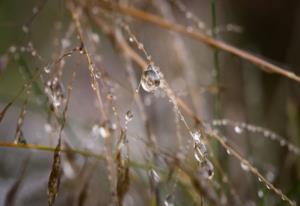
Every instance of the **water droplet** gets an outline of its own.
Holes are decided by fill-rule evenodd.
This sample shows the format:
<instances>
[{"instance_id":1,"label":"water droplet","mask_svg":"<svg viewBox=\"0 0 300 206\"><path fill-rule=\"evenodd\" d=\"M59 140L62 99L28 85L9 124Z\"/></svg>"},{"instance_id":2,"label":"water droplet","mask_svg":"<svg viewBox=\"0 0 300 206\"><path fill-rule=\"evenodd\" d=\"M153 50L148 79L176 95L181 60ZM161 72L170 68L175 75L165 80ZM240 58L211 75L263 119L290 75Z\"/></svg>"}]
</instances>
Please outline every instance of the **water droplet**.
<instances>
[{"instance_id":1,"label":"water droplet","mask_svg":"<svg viewBox=\"0 0 300 206\"><path fill-rule=\"evenodd\" d=\"M259 190L258 192L258 196L259 198L263 198L264 194L262 190Z\"/></svg>"},{"instance_id":2,"label":"water droplet","mask_svg":"<svg viewBox=\"0 0 300 206\"><path fill-rule=\"evenodd\" d=\"M24 33L28 33L29 31L29 30L28 26L24 25L22 26L22 30Z\"/></svg>"},{"instance_id":3,"label":"water droplet","mask_svg":"<svg viewBox=\"0 0 300 206\"><path fill-rule=\"evenodd\" d=\"M193 132L191 132L191 135L194 140L196 143L200 142L201 134L197 131Z\"/></svg>"},{"instance_id":4,"label":"water droplet","mask_svg":"<svg viewBox=\"0 0 300 206\"><path fill-rule=\"evenodd\" d=\"M197 26L201 29L204 29L205 28L205 24L202 22L198 22Z\"/></svg>"},{"instance_id":5,"label":"water droplet","mask_svg":"<svg viewBox=\"0 0 300 206\"><path fill-rule=\"evenodd\" d=\"M45 88L45 92L48 96L50 102L55 108L60 106L62 103L64 99L64 88L62 84L60 82L57 77L54 77L54 78L48 81L47 82Z\"/></svg>"},{"instance_id":6,"label":"water droplet","mask_svg":"<svg viewBox=\"0 0 300 206\"><path fill-rule=\"evenodd\" d=\"M144 90L148 92L152 92L158 88L160 84L160 78L156 68L154 65L150 64L146 70L143 73L141 81L141 84Z\"/></svg>"},{"instance_id":7,"label":"water droplet","mask_svg":"<svg viewBox=\"0 0 300 206\"><path fill-rule=\"evenodd\" d=\"M199 153L195 152L194 155L195 159L199 162L203 161L202 160L201 155L200 157Z\"/></svg>"},{"instance_id":8,"label":"water droplet","mask_svg":"<svg viewBox=\"0 0 300 206\"><path fill-rule=\"evenodd\" d=\"M134 40L134 38L130 37L129 40L131 42L135 41Z\"/></svg>"},{"instance_id":9,"label":"water droplet","mask_svg":"<svg viewBox=\"0 0 300 206\"><path fill-rule=\"evenodd\" d=\"M142 50L144 49L144 45L142 43L138 43L138 47L141 51Z\"/></svg>"},{"instance_id":10,"label":"water droplet","mask_svg":"<svg viewBox=\"0 0 300 206\"><path fill-rule=\"evenodd\" d=\"M45 66L44 68L44 72L48 74L49 74L51 70L49 66Z\"/></svg>"},{"instance_id":11,"label":"water droplet","mask_svg":"<svg viewBox=\"0 0 300 206\"><path fill-rule=\"evenodd\" d=\"M274 173L270 171L268 171L266 175L266 177L269 182L273 182L275 177Z\"/></svg>"},{"instance_id":12,"label":"water droplet","mask_svg":"<svg viewBox=\"0 0 300 206\"><path fill-rule=\"evenodd\" d=\"M241 164L240 164L242 169L245 171L249 171L249 167L247 163L245 162L241 162Z\"/></svg>"},{"instance_id":13,"label":"water droplet","mask_svg":"<svg viewBox=\"0 0 300 206\"><path fill-rule=\"evenodd\" d=\"M65 38L61 40L61 44L63 49L65 49L71 45L71 42L67 39Z\"/></svg>"},{"instance_id":14,"label":"water droplet","mask_svg":"<svg viewBox=\"0 0 300 206\"><path fill-rule=\"evenodd\" d=\"M169 195L165 198L164 202L164 206L174 206L173 199L173 195Z\"/></svg>"},{"instance_id":15,"label":"water droplet","mask_svg":"<svg viewBox=\"0 0 300 206\"><path fill-rule=\"evenodd\" d=\"M280 139L280 144L281 146L285 146L286 145L286 141L282 139L281 141Z\"/></svg>"},{"instance_id":16,"label":"water droplet","mask_svg":"<svg viewBox=\"0 0 300 206\"><path fill-rule=\"evenodd\" d=\"M49 124L47 122L44 126L44 129L46 133L48 133L52 132L52 126Z\"/></svg>"},{"instance_id":17,"label":"water droplet","mask_svg":"<svg viewBox=\"0 0 300 206\"><path fill-rule=\"evenodd\" d=\"M104 122L100 125L99 129L99 133L102 138L108 138L113 133L116 128L116 125L110 121L109 120Z\"/></svg>"},{"instance_id":18,"label":"water droplet","mask_svg":"<svg viewBox=\"0 0 300 206\"><path fill-rule=\"evenodd\" d=\"M265 130L263 133L264 136L267 137L271 134L270 133L269 131Z\"/></svg>"},{"instance_id":19,"label":"water droplet","mask_svg":"<svg viewBox=\"0 0 300 206\"><path fill-rule=\"evenodd\" d=\"M32 56L36 56L36 51L34 50L31 52Z\"/></svg>"},{"instance_id":20,"label":"water droplet","mask_svg":"<svg viewBox=\"0 0 300 206\"><path fill-rule=\"evenodd\" d=\"M34 13L32 14L37 14L39 10L38 11L38 7L34 7L32 11Z\"/></svg>"},{"instance_id":21,"label":"water droplet","mask_svg":"<svg viewBox=\"0 0 300 206\"><path fill-rule=\"evenodd\" d=\"M125 116L125 120L128 122L132 120L133 119L133 115L131 111L129 110L128 110Z\"/></svg>"},{"instance_id":22,"label":"water droplet","mask_svg":"<svg viewBox=\"0 0 300 206\"><path fill-rule=\"evenodd\" d=\"M205 144L201 142L197 143L196 143L194 147L195 149L195 157L198 156L198 158L195 158L199 161L199 157L201 157L200 159L202 159L207 156L207 149Z\"/></svg>"},{"instance_id":23,"label":"water droplet","mask_svg":"<svg viewBox=\"0 0 300 206\"><path fill-rule=\"evenodd\" d=\"M207 159L203 160L199 166L199 173L200 177L207 179L212 179L214 174L214 168L212 163Z\"/></svg>"},{"instance_id":24,"label":"water droplet","mask_svg":"<svg viewBox=\"0 0 300 206\"><path fill-rule=\"evenodd\" d=\"M15 46L11 46L9 49L10 54L11 53L15 53L16 51L16 47Z\"/></svg>"},{"instance_id":25,"label":"water droplet","mask_svg":"<svg viewBox=\"0 0 300 206\"><path fill-rule=\"evenodd\" d=\"M97 33L93 33L91 34L91 38L95 43L99 43L100 39L98 34Z\"/></svg>"},{"instance_id":26,"label":"water droplet","mask_svg":"<svg viewBox=\"0 0 300 206\"><path fill-rule=\"evenodd\" d=\"M231 153L231 152L228 148L226 151L229 156Z\"/></svg>"},{"instance_id":27,"label":"water droplet","mask_svg":"<svg viewBox=\"0 0 300 206\"><path fill-rule=\"evenodd\" d=\"M159 183L161 178L160 177L158 173L153 169L151 169L150 172L151 179L152 177L153 179L156 183Z\"/></svg>"},{"instance_id":28,"label":"water droplet","mask_svg":"<svg viewBox=\"0 0 300 206\"><path fill-rule=\"evenodd\" d=\"M241 134L243 130L242 129L240 126L235 126L234 129L237 134Z\"/></svg>"},{"instance_id":29,"label":"water droplet","mask_svg":"<svg viewBox=\"0 0 300 206\"><path fill-rule=\"evenodd\" d=\"M14 144L18 144L25 145L27 144L26 140L24 138L20 137L21 138L18 138L14 140Z\"/></svg>"},{"instance_id":30,"label":"water droplet","mask_svg":"<svg viewBox=\"0 0 300 206\"><path fill-rule=\"evenodd\" d=\"M186 14L186 18L190 19L191 17L192 19L192 13L191 12L187 12Z\"/></svg>"},{"instance_id":31,"label":"water droplet","mask_svg":"<svg viewBox=\"0 0 300 206\"><path fill-rule=\"evenodd\" d=\"M98 79L102 78L101 77L101 72L96 72L95 74L95 78Z\"/></svg>"}]
</instances>

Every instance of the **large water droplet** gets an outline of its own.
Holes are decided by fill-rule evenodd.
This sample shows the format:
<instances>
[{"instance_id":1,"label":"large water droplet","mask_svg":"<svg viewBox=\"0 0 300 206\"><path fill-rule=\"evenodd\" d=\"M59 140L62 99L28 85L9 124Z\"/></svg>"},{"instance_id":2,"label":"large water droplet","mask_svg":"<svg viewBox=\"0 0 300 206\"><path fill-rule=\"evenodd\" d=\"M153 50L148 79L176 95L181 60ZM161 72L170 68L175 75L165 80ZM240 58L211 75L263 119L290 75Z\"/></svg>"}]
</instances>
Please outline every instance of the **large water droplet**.
<instances>
[{"instance_id":1,"label":"large water droplet","mask_svg":"<svg viewBox=\"0 0 300 206\"><path fill-rule=\"evenodd\" d=\"M144 71L142 77L141 81L141 85L145 91L150 92L152 92L158 88L160 84L160 77L155 66L153 64L149 64L148 68Z\"/></svg>"}]
</instances>

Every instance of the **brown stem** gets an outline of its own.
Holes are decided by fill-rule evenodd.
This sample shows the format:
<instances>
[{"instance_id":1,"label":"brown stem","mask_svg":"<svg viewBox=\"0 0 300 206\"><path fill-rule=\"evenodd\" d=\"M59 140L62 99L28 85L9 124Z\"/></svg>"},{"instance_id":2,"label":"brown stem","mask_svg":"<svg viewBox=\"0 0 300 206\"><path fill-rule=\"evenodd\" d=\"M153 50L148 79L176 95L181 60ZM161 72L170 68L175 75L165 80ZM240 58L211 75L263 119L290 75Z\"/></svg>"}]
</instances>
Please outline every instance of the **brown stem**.
<instances>
[{"instance_id":1,"label":"brown stem","mask_svg":"<svg viewBox=\"0 0 300 206\"><path fill-rule=\"evenodd\" d=\"M286 77L300 83L300 77L295 74L295 73L284 70L284 69L250 53L219 40L217 40L199 31L192 30L187 27L180 24L174 23L156 15L146 12L142 11L138 9L120 4L108 3L101 0L101 5L107 9L111 9L118 12L146 22L151 23L165 29L177 32L197 40L208 45L213 47L227 52L241 58L246 60L256 65L261 69L266 72L275 73Z\"/></svg>"}]
</instances>

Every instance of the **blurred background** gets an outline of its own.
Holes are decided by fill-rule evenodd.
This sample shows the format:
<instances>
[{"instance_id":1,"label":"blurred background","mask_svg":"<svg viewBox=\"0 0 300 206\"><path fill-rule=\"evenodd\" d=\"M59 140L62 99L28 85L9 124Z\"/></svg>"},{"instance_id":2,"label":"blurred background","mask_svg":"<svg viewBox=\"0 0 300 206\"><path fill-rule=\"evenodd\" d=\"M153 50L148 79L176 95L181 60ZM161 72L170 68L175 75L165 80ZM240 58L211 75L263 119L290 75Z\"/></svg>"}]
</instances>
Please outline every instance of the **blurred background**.
<instances>
[{"instance_id":1,"label":"blurred background","mask_svg":"<svg viewBox=\"0 0 300 206\"><path fill-rule=\"evenodd\" d=\"M139 65L129 60L120 50L113 39L93 20L96 15L115 30L120 30L128 45L144 58L142 53L128 35L113 20L123 18L164 75L166 81L177 96L183 99L196 115L202 118L208 126L217 130L273 184L291 199L300 203L300 168L299 153L291 151L289 144L272 141L266 132L252 132L247 129L238 130L237 125L244 123L268 129L281 137L296 147L300 145L300 84L279 75L267 73L251 63L225 52L214 49L200 42L154 25L105 10L95 1L78 1L74 4L83 10L78 13L85 40L84 45L90 53L97 72L102 75L99 81L104 110L114 128L112 140L115 147L122 128L126 128L127 141L125 150L133 162L140 162L144 165L155 163L154 176L158 176L152 186L147 167L132 165L129 188L124 197L122 205L215 205L204 197L199 202L189 184L169 174L173 170L162 154L154 155L146 141L149 128L157 146L176 156L181 147L186 147L186 163L195 166L189 132L181 121L176 120L176 112L162 88L150 94L141 88L137 95L135 91L143 73ZM0 143L14 142L24 101L28 101L22 129L23 136L27 143L56 147L60 122L56 121L55 112L62 113L64 103L60 102L58 108L51 110L51 97L47 91L48 85L57 76L61 85L54 92L61 92L63 100L67 95L67 88L73 72L76 72L63 134L64 146L106 155L105 140L98 133L104 118L99 112L99 106L93 90L86 57L79 52L73 52L54 65L52 63L67 52L81 46L68 5L69 1L57 0L29 0L25 1L1 0L0 5L0 107L1 111L13 99L38 70L43 70L29 90L22 92L6 112L0 124ZM184 25L256 55L285 69L300 75L300 40L300 2L296 0L283 1L277 0L254 1L238 0L190 0L186 1L166 0L136 1L115 1L134 7ZM43 205L47 203L47 184L53 161L53 152L0 146L0 205ZM207 182L199 181L217 201L218 205L289 205L241 166L240 162L214 141L209 141L212 145L209 150L219 162L219 166L213 161L215 170L213 179ZM60 188L55 205L111 205L109 168L105 162L76 155L64 155L62 157L62 172ZM228 119L237 123L218 127L214 122L219 119ZM188 124L193 128L193 119L183 113ZM149 127L144 126L143 109L149 122ZM213 72L218 68L220 81L214 78ZM133 117L126 120L129 110ZM130 70L133 76L134 81L130 80ZM229 184L223 178L226 173ZM155 194L156 204L151 200ZM140 104L136 100L140 96Z\"/></svg>"}]
</instances>

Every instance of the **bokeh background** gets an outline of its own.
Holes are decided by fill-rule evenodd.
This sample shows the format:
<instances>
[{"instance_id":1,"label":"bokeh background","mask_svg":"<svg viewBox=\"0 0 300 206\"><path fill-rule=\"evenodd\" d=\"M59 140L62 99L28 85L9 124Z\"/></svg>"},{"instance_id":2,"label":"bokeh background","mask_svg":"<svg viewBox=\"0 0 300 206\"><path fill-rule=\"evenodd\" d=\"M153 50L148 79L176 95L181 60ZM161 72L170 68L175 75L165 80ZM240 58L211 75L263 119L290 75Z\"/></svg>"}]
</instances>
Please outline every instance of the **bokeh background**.
<instances>
[{"instance_id":1,"label":"bokeh background","mask_svg":"<svg viewBox=\"0 0 300 206\"><path fill-rule=\"evenodd\" d=\"M194 112L209 124L216 118L223 118L265 127L285 138L296 145L300 145L300 87L298 83L281 76L264 72L252 64L222 51L218 51L221 81L218 87L214 82L212 72L215 65L214 54L215 50L200 42L170 32L153 25L129 18L129 25L164 74L166 79L177 95L184 99ZM73 31L68 38L72 23L70 12L66 7L67 1L57 0L46 1L45 5L35 18L31 20L34 10L44 1L30 0L23 1L9 0L1 0L0 5L0 109L4 108L26 82L26 68L33 72L38 68L43 68L65 51L80 44ZM216 22L220 31L215 34L217 38L300 75L300 40L300 2L296 0L268 0L262 1L232 0L224 1L216 0ZM111 89L115 95L115 101L121 125L125 125L125 115L128 110L132 111L134 118L128 124L130 155L133 160L145 161L147 154L145 144L137 138L146 139L142 120L137 105L133 103L134 95L127 77L124 61L110 40L90 19L86 18L83 22L83 29L89 41L85 46L89 48L94 59L96 67L110 75L112 84ZM234 146L262 172L277 187L294 200L300 202L300 168L299 155L293 154L285 147L258 134L248 132L236 133L233 127L222 127L219 132L234 142ZM92 151L103 152L103 140L94 136L93 127L100 119L94 94L90 86L90 80L85 57L77 52L65 60L62 80L66 85L73 71L77 73L74 84L67 116L68 125L63 136L72 147L88 149ZM47 201L47 184L53 157L53 153L24 149L0 147L0 204L4 205L7 193L20 175L24 164L29 159L21 186L17 192L15 205L44 205ZM49 110L45 109L45 95L32 92L20 96L6 114L0 125L0 142L13 142L19 114L24 100L28 98L28 105L23 127L24 137L28 143L55 146L58 126L49 124ZM75 161L80 169L70 169L70 165L64 164L62 182L56 205L79 205L78 196L85 186L84 181L88 176L91 180L87 189L88 195L84 205L109 205L108 179L105 164L101 161L94 167L83 158L76 154ZM216 146L215 153L233 186L244 205L286 205L272 192L267 190L255 177L241 169L239 161L227 154L221 146ZM176 126L172 106L163 92L147 93L141 89L140 95L158 145L171 151L176 151ZM127 1L130 6L168 18L181 24L194 26L170 1L154 0L152 1ZM144 171L134 170L129 191L125 197L124 205L149 205L149 185ZM189 0L181 2L204 23L205 27L202 31L210 34L213 15L211 9L212 0ZM174 205L201 205L192 200L182 186L176 189ZM214 104L216 92L220 92L221 110L219 115L214 114ZM237 205L229 194L229 189L224 187L220 191L229 196L223 205ZM37 83L43 88L50 75L44 72ZM161 195L167 194L169 189L162 179L161 186ZM105 108L112 119L116 121L109 105L105 104ZM189 136L188 132L181 126L182 137ZM142 71L136 69L135 75L138 82ZM228 25L234 26L234 31L228 31ZM24 26L31 21L27 33ZM188 144L188 138L184 138L182 144ZM179 41L181 50L175 48ZM192 120L186 116L188 123L192 124ZM164 168L163 164L157 163L159 167ZM87 5L93 5L90 1L86 1ZM88 172L82 172L85 167ZM140 67L134 64L134 68Z\"/></svg>"}]
</instances>

